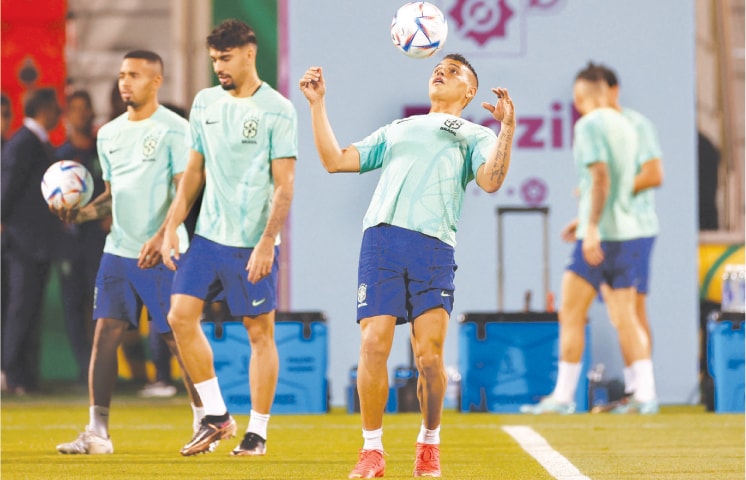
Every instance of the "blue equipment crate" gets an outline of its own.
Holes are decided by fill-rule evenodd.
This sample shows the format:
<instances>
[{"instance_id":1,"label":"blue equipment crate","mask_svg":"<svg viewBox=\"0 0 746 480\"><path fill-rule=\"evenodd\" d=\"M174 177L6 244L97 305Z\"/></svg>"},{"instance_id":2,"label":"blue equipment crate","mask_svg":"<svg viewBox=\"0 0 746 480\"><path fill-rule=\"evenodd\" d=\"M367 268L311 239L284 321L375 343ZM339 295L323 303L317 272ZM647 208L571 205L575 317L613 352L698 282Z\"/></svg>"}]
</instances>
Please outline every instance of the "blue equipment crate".
<instances>
[{"instance_id":1,"label":"blue equipment crate","mask_svg":"<svg viewBox=\"0 0 746 480\"><path fill-rule=\"evenodd\" d=\"M708 320L707 362L710 373L714 380L715 412L722 413L743 413L745 392L744 367L745 355L744 314L720 313L717 319Z\"/></svg>"},{"instance_id":2,"label":"blue equipment crate","mask_svg":"<svg viewBox=\"0 0 746 480\"><path fill-rule=\"evenodd\" d=\"M327 351L328 345L326 320L321 312L276 312L275 337L279 359L279 372L277 386L271 414L326 413L328 409ZM231 413L250 413L251 399L249 388L249 360L251 352L247 333L241 321L231 321L222 323L202 322L202 328L213 350L215 372L226 404Z\"/></svg>"},{"instance_id":3,"label":"blue equipment crate","mask_svg":"<svg viewBox=\"0 0 746 480\"><path fill-rule=\"evenodd\" d=\"M360 401L357 389L357 366L350 368L349 377L349 383L346 389L346 401L347 413L353 413L360 412ZM397 386L395 385L389 387L389 393L385 407L385 413L395 413L398 411L397 396Z\"/></svg>"},{"instance_id":4,"label":"blue equipment crate","mask_svg":"<svg viewBox=\"0 0 746 480\"><path fill-rule=\"evenodd\" d=\"M461 411L471 412L518 413L522 404L534 404L553 391L557 377L559 334L559 326L556 313L530 312L526 313L465 313L459 320L459 358L458 365L461 376ZM582 360L583 365L575 396L576 412L588 411L588 381L587 374L590 363L590 331L586 325L586 346Z\"/></svg>"}]
</instances>

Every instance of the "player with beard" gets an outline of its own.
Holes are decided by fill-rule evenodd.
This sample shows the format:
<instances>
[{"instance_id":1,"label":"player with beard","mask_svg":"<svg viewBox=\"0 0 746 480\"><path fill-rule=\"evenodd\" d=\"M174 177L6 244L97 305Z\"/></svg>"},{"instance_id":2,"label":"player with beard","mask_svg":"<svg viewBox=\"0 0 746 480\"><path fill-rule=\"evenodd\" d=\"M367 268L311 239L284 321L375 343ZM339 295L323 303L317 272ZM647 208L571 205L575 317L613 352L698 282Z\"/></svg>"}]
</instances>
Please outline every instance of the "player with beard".
<instances>
[{"instance_id":1,"label":"player with beard","mask_svg":"<svg viewBox=\"0 0 746 480\"><path fill-rule=\"evenodd\" d=\"M224 299L232 317L242 317L250 342L249 378L251 413L246 435L231 454L242 456L264 455L266 451L267 427L278 377L279 361L274 336L278 266L279 233L287 217L292 199L297 143L297 115L291 103L261 79L256 69L257 39L252 28L237 20L225 20L207 38L209 55L220 85L202 90L195 97L190 116L191 150L186 170L170 212L161 252L165 265L176 270L169 320L186 367L205 405L205 416L200 429L182 449L181 454L187 456L207 451L212 442L235 435L236 425L225 405L214 369L212 350L199 324L204 305L219 296ZM185 219L204 184L204 192L194 237L187 253L179 258L180 240L176 233L177 226Z\"/></svg>"},{"instance_id":2,"label":"player with beard","mask_svg":"<svg viewBox=\"0 0 746 480\"><path fill-rule=\"evenodd\" d=\"M167 320L173 273L160 263L161 226L165 220L177 184L184 170L187 155L185 139L188 133L188 122L158 103L158 92L163 82L163 63L160 56L150 51L139 50L126 53L119 74L119 89L127 111L103 126L98 133L97 148L106 190L87 205L79 209L61 209L52 211L63 221L77 224L100 219L112 213L112 228L107 237L96 281L93 312L96 322L89 371L90 420L84 432L74 441L57 445L57 451L67 454L113 454L113 445L109 433L109 408L118 373L117 351L126 330L138 327L141 305L147 307L151 320L150 328L159 332L178 359L178 351ZM193 429L198 429L203 413L201 401L188 376L183 376L193 409ZM185 247L187 240L185 227L179 225L178 233Z\"/></svg>"}]
</instances>

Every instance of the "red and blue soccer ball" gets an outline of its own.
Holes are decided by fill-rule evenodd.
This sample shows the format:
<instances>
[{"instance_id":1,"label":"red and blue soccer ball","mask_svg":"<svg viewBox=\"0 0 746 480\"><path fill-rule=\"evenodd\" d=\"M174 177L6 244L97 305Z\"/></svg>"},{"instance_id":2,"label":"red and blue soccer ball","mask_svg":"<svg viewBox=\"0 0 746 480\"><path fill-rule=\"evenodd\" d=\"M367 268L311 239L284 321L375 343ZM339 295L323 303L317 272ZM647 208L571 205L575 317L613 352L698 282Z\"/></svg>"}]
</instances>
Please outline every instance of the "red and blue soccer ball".
<instances>
[{"instance_id":1,"label":"red and blue soccer ball","mask_svg":"<svg viewBox=\"0 0 746 480\"><path fill-rule=\"evenodd\" d=\"M64 208L69 209L82 207L90 201L93 193L94 185L92 176L85 166L72 160L60 160L49 167L44 174L41 184L41 192L47 204L57 209Z\"/></svg>"},{"instance_id":2,"label":"red and blue soccer ball","mask_svg":"<svg viewBox=\"0 0 746 480\"><path fill-rule=\"evenodd\" d=\"M441 11L435 6L428 2L421 1L407 3L398 9L392 21L391 28L391 37L395 46L406 55L413 58L426 58L432 56L444 46L447 37L448 29L447 20Z\"/></svg>"}]
</instances>

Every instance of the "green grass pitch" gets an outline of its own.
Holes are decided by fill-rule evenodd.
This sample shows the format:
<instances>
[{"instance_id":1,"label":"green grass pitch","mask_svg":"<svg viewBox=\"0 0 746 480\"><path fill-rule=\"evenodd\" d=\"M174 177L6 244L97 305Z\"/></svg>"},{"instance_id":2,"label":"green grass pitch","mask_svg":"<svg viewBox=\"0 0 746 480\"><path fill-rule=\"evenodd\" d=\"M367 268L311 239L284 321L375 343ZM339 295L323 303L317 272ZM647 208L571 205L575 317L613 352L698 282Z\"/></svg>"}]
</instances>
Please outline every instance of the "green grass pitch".
<instances>
[{"instance_id":1,"label":"green grass pitch","mask_svg":"<svg viewBox=\"0 0 746 480\"><path fill-rule=\"evenodd\" d=\"M74 439L88 420L87 399L84 395L34 396L21 398L3 397L1 415L0 472L3 480L168 479L346 479L362 443L359 416L337 409L326 415L274 415L270 422L267 456L253 458L228 456L240 438L224 441L214 453L185 458L177 452L191 438L191 411L183 394L168 400L140 400L131 393L115 394L111 415L111 430L115 451L114 455L88 456L62 455L55 452L56 444ZM528 425L546 439L550 445L591 480L659 479L726 480L744 478L744 416L707 413L700 406L666 407L655 416L621 416L580 414L569 416L528 416L445 412L441 435L441 460L444 479L550 480L554 478L501 428L510 425ZM387 453L386 479L411 478L416 437L421 419L418 414L387 414L384 420L384 443ZM246 428L248 416L236 415L240 433Z\"/></svg>"}]
</instances>

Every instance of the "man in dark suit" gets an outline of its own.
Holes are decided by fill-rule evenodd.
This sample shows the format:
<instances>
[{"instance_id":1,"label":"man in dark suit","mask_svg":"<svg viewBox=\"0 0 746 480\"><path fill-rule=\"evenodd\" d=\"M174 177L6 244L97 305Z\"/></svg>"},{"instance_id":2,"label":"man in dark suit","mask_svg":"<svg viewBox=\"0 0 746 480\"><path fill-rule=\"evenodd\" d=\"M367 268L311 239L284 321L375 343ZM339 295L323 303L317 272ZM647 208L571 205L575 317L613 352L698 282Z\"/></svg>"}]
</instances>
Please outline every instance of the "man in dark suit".
<instances>
[{"instance_id":1,"label":"man in dark suit","mask_svg":"<svg viewBox=\"0 0 746 480\"><path fill-rule=\"evenodd\" d=\"M5 93L0 93L0 109L1 107L0 116L0 141L2 145L4 145L10 126L12 118L12 110L10 100Z\"/></svg>"},{"instance_id":2,"label":"man in dark suit","mask_svg":"<svg viewBox=\"0 0 746 480\"><path fill-rule=\"evenodd\" d=\"M4 385L10 393L22 394L39 388L40 333L42 300L54 247L59 231L59 222L50 212L40 192L40 184L45 171L54 160L54 155L48 134L58 123L61 112L55 89L43 88L29 93L24 105L23 126L3 145L1 163L1 213L3 246L2 253L5 268L7 302L2 323L2 366Z\"/></svg>"}]
</instances>

